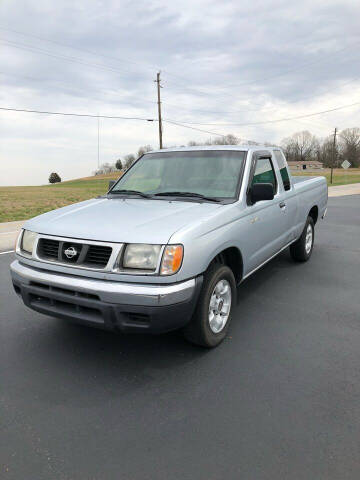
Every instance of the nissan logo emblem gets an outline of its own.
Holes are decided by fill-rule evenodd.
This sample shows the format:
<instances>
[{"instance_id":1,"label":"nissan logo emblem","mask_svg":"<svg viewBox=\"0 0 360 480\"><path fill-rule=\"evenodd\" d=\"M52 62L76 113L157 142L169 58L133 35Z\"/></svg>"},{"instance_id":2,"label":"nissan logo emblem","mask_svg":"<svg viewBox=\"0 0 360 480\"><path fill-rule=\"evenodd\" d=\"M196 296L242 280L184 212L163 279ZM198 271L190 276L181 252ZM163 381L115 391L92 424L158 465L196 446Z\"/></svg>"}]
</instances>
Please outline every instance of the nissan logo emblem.
<instances>
[{"instance_id":1,"label":"nissan logo emblem","mask_svg":"<svg viewBox=\"0 0 360 480\"><path fill-rule=\"evenodd\" d=\"M68 248L64 251L65 256L69 259L71 259L75 257L78 253L78 251L72 246Z\"/></svg>"}]
</instances>

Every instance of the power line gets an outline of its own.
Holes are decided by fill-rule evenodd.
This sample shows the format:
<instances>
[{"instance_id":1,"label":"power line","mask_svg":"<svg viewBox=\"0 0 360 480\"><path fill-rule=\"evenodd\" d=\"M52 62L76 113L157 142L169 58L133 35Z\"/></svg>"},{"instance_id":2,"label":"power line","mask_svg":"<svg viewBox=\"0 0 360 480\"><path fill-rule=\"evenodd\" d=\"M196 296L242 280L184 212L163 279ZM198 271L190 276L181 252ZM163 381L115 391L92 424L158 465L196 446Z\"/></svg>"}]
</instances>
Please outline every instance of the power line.
<instances>
[{"instance_id":1,"label":"power line","mask_svg":"<svg viewBox=\"0 0 360 480\"><path fill-rule=\"evenodd\" d=\"M86 49L73 46L32 34L27 34L13 29L5 28L0 26L0 29L6 31L14 33L26 37L30 37L67 48L84 52L95 56L99 56L117 61L118 62L126 62L141 66L146 66L146 68L151 68L149 65L132 60L126 59L126 60L117 58L113 56L103 54ZM18 48L50 56L60 59L110 71L117 73L120 71L106 65L92 64L73 57L66 57L62 55L56 55L38 47L18 44L15 42L4 41L9 45ZM245 85L257 83L281 76L294 71L316 64L328 61L327 58L309 62L278 73L272 76L246 82L224 86L223 88L235 87ZM195 91L199 95L209 96L210 94L196 88L192 88L182 84L186 89ZM348 46L332 52L331 55L337 54L349 48ZM180 77L171 73L172 72L165 71L170 76L186 80L184 77ZM223 93L222 96L229 96L233 98L233 95L228 93ZM359 43L359 41L353 42L353 46ZM245 110L248 111L258 111L256 110ZM216 114L221 112L212 112Z\"/></svg>"},{"instance_id":2,"label":"power line","mask_svg":"<svg viewBox=\"0 0 360 480\"><path fill-rule=\"evenodd\" d=\"M193 110L202 112L207 113L219 113L230 114L235 113L237 114L249 112L266 112L277 111L272 109L261 110L263 109L230 111L214 111L204 110L193 108ZM38 81L48 81L53 82L54 79L40 78L33 77L15 74L7 72L1 72L0 70L0 74ZM183 121L183 123L195 124L202 125L216 125L211 123L207 124L208 123L194 122L189 122ZM170 104L162 101L162 105L163 104L177 108L186 108L186 107L179 105ZM357 77L346 83L341 85L341 87L348 85L353 82L359 80L360 77ZM314 98L311 96L306 96L301 99L291 102L287 102L292 104L307 98ZM141 99L141 101L146 103L157 104L157 102ZM225 126L238 125L234 123L234 124L227 123L229 124L215 124ZM321 93L324 94L335 89L331 89ZM127 102L121 102L131 105L135 105L130 102L126 101ZM67 84L69 86L71 85ZM73 85L70 86L73 87Z\"/></svg>"},{"instance_id":3,"label":"power line","mask_svg":"<svg viewBox=\"0 0 360 480\"><path fill-rule=\"evenodd\" d=\"M190 129L217 136L223 137L227 136L225 134L221 134L217 132L210 131L194 127L188 126L190 125L185 125L181 123L174 121L170 120L166 120L164 119L163 121L170 124L180 126L184 128Z\"/></svg>"},{"instance_id":4,"label":"power line","mask_svg":"<svg viewBox=\"0 0 360 480\"><path fill-rule=\"evenodd\" d=\"M27 45L16 42L0 39L0 42L5 44L11 47L16 48L22 50L29 51L54 58L66 61L83 65L88 66L102 70L106 70L116 74L131 73L126 70L119 70L113 67L102 64L90 63L76 57L72 57L60 54L55 54L45 49L31 45Z\"/></svg>"},{"instance_id":5,"label":"power line","mask_svg":"<svg viewBox=\"0 0 360 480\"><path fill-rule=\"evenodd\" d=\"M0 110L8 111L20 112L53 115L65 116L84 117L95 118L114 119L131 120L135 120L151 122L156 122L156 119L139 117L116 116L104 115L85 114L75 113L58 112L48 111L44 111L24 109L20 109L5 107L0 107Z\"/></svg>"},{"instance_id":6,"label":"power line","mask_svg":"<svg viewBox=\"0 0 360 480\"><path fill-rule=\"evenodd\" d=\"M114 73L131 73L128 71L122 71L106 65L86 62L78 58L55 54L41 48L35 46L31 46L5 40L0 40L4 43L15 48L18 48L26 51L30 51L55 58L103 70L107 70ZM0 27L3 30L10 31L25 36L36 38L40 40L81 51L95 55L101 56L119 61L121 61L115 57L96 53L89 50L74 47L34 35L22 33L18 31ZM288 72L303 68L305 66L302 65L268 78L262 78L261 81L265 81L266 79L273 78L280 76ZM196 89L191 89L201 95L209 96L209 93ZM254 80L256 81L238 84L238 86L244 85L250 83L256 83L260 80ZM345 47L334 52L338 53L349 48ZM258 111L256 108L252 110L242 110L245 112ZM226 95L233 98L234 96L229 93L220 95ZM139 62L129 61L131 63L141 65ZM311 62L307 65L311 65L318 62ZM175 77L176 76L168 72L168 75ZM238 113L236 112L229 112L227 113ZM220 112L211 112L214 113L220 113ZM355 42L356 45L359 42ZM185 88L189 88L186 85ZM145 100L147 102L151 101ZM325 59L321 61L327 60Z\"/></svg>"},{"instance_id":7,"label":"power line","mask_svg":"<svg viewBox=\"0 0 360 480\"><path fill-rule=\"evenodd\" d=\"M239 114L251 112L262 112L260 113L269 112L274 112L278 110L273 108L269 108L263 109L260 103L253 103L261 107L260 109L247 109L245 110L241 109L228 111L214 110L207 110L199 109L195 107L186 107L182 105L177 105L167 102L163 102L163 104L177 109L182 109L191 111L192 110L205 113L224 114ZM309 99L315 99L313 94L300 97L302 98L292 101L286 103L289 104L295 104L301 101ZM338 86L337 88L342 88L360 79L360 77L356 77L349 81ZM324 91L320 92L318 96L324 95L328 93L333 93L335 89L331 88Z\"/></svg>"},{"instance_id":8,"label":"power line","mask_svg":"<svg viewBox=\"0 0 360 480\"><path fill-rule=\"evenodd\" d=\"M69 44L63 43L46 38L38 36L33 34L25 33L13 29L5 28L0 26L0 29L5 31L14 33L22 36L27 37L33 38L41 41L51 43L55 45L90 54L96 56L105 58L119 62L123 62L131 64L141 66L139 67L153 70L154 66L143 63L129 59L120 58L112 56L82 48L77 47ZM170 72L166 72L168 76L182 80L187 80L183 77L180 77Z\"/></svg>"},{"instance_id":9,"label":"power line","mask_svg":"<svg viewBox=\"0 0 360 480\"><path fill-rule=\"evenodd\" d=\"M258 83L267 81L287 74L297 70L300 70L309 66L330 61L334 54L338 54L350 48L347 46L342 48L335 51L331 52L331 58L324 58L319 60L315 60L292 68L268 77L264 77L257 79L236 84L225 85L221 88L235 88L246 85L250 85ZM197 91L197 93L205 95L210 95L203 91L193 87L189 87L189 86L185 84L181 84L177 82L171 82L175 85L179 85L188 90ZM356 45L360 42L358 40L351 45ZM231 94L223 93L221 95L228 95L232 96Z\"/></svg>"},{"instance_id":10,"label":"power line","mask_svg":"<svg viewBox=\"0 0 360 480\"><path fill-rule=\"evenodd\" d=\"M96 56L106 58L113 60L117 62L123 62L138 65L143 68L145 68L153 70L156 67L141 62L135 61L131 59L126 59L112 56L82 48L68 44L56 41L36 35L22 32L16 30L3 27L0 26L0 29L9 32L14 33L21 36L33 38L41 41L50 43L67 48L87 53ZM167 75L171 77L181 79L179 80L187 81L186 78L176 75L170 72L166 71Z\"/></svg>"},{"instance_id":11,"label":"power line","mask_svg":"<svg viewBox=\"0 0 360 480\"><path fill-rule=\"evenodd\" d=\"M51 115L82 117L96 118L99 121L100 118L111 119L134 120L144 121L151 122L157 122L157 119L151 119L136 117L113 116L103 115L84 114L60 112L44 111L23 109L19 109L6 107L0 107L0 110L4 111L8 111L26 113L31 113ZM191 126L182 124L171 120L163 120L163 122L170 124L197 131L213 135L222 137L226 137L226 134L221 134L217 132L206 130ZM99 137L98 140L99 143Z\"/></svg>"},{"instance_id":12,"label":"power line","mask_svg":"<svg viewBox=\"0 0 360 480\"><path fill-rule=\"evenodd\" d=\"M107 58L119 62L123 62L141 66L143 69L144 65L148 69L153 69L154 67L150 65L130 59L119 58L117 57L101 53L60 42L37 35L21 32L17 30L7 28L0 26L0 29L9 32L19 35L36 39L41 41L50 43L75 50L84 52L94 56ZM224 88L235 87L265 81L272 78L276 78L285 74L316 64L328 61L327 57L322 59L304 63L295 67L286 70L270 77L267 77L238 84L225 85ZM166 70L164 70L166 74L172 77L181 79L186 82L186 78L172 73ZM347 46L331 52L331 57L334 55L346 50L350 47ZM359 39L351 44L354 45L359 44ZM204 94L208 95L205 91Z\"/></svg>"},{"instance_id":13,"label":"power line","mask_svg":"<svg viewBox=\"0 0 360 480\"><path fill-rule=\"evenodd\" d=\"M167 120L162 120L165 122L174 125L193 130L201 132L206 133L224 138L226 138L227 134L222 134L217 132L201 129L187 125L178 122ZM260 144L263 142L258 142L258 141L242 138L238 138L246 143Z\"/></svg>"},{"instance_id":14,"label":"power line","mask_svg":"<svg viewBox=\"0 0 360 480\"><path fill-rule=\"evenodd\" d=\"M274 75L268 77L264 77L260 79L236 84L227 85L225 88L234 87L238 87L240 86L253 84L273 79L286 74L295 71L303 69L313 65L326 62L332 59L333 56L338 54L350 48L347 46L340 49L331 52L330 58L323 58L319 60L315 60L301 65L297 65L297 66ZM357 45L360 41L358 40L351 45Z\"/></svg>"},{"instance_id":15,"label":"power line","mask_svg":"<svg viewBox=\"0 0 360 480\"><path fill-rule=\"evenodd\" d=\"M266 121L247 123L212 123L190 122L183 122L183 123L191 125L217 126L249 126L265 124L278 123L278 122L294 120L323 114L342 109L351 107L360 104L360 101L355 103L346 105L327 110L322 111L298 116L272 120Z\"/></svg>"},{"instance_id":16,"label":"power line","mask_svg":"<svg viewBox=\"0 0 360 480\"><path fill-rule=\"evenodd\" d=\"M50 83L50 85L58 86L57 84L61 83L62 86L72 87L71 88L78 92L83 92L83 90L78 88L74 88L74 85L69 83L65 83L61 80L57 79L53 79L44 77L40 78L41 77L36 77L21 75L8 72L0 71L0 75L8 76L12 76L17 78L21 78L27 80L32 80L38 82ZM147 100L142 98L136 97L136 99L142 102L153 104L155 104L158 102ZM121 103L133 106L138 109L138 105L135 104L128 101L121 100ZM92 98L90 97L84 97L87 98Z\"/></svg>"},{"instance_id":17,"label":"power line","mask_svg":"<svg viewBox=\"0 0 360 480\"><path fill-rule=\"evenodd\" d=\"M101 115L87 114L60 112L46 111L23 109L19 109L7 107L0 107L0 110L27 113L31 113L51 115L69 116L80 117L112 119L133 120L153 122L159 121L156 119L150 118L136 117ZM354 106L360 104L360 101L355 103L319 112L281 119L261 122L256 122L245 124L199 124L202 125L225 126L247 126L280 122L300 119L323 114ZM218 132L211 131L191 126L194 123L188 123L186 122L182 123L178 121L167 119L162 120L167 123L202 132L222 137L226 137L226 134L222 134Z\"/></svg>"},{"instance_id":18,"label":"power line","mask_svg":"<svg viewBox=\"0 0 360 480\"><path fill-rule=\"evenodd\" d=\"M108 55L82 48L76 47L72 45L56 41L46 38L38 36L33 34L25 33L12 29L7 28L0 26L0 29L9 32L17 34L22 36L27 37L33 38L41 41L50 43L74 50L81 51L95 56L99 56L120 62L130 63L144 67L144 66L149 69L153 69L153 67L149 65L132 60L126 59L122 59L112 56Z\"/></svg>"}]
</instances>

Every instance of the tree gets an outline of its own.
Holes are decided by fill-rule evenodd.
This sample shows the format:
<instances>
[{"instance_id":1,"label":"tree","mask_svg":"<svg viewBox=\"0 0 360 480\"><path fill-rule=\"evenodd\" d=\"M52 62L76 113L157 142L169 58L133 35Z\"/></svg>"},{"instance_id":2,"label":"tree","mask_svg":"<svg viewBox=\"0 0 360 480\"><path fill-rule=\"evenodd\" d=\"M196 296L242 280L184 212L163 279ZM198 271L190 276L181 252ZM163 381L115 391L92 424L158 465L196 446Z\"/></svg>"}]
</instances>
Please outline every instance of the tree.
<instances>
[{"instance_id":1,"label":"tree","mask_svg":"<svg viewBox=\"0 0 360 480\"><path fill-rule=\"evenodd\" d=\"M136 160L135 155L131 154L129 154L125 156L123 160L124 162L124 167L127 169L131 166L134 161Z\"/></svg>"},{"instance_id":2,"label":"tree","mask_svg":"<svg viewBox=\"0 0 360 480\"><path fill-rule=\"evenodd\" d=\"M115 164L116 169L118 170L122 170L123 168L122 162L121 159L118 159Z\"/></svg>"},{"instance_id":3,"label":"tree","mask_svg":"<svg viewBox=\"0 0 360 480\"><path fill-rule=\"evenodd\" d=\"M228 134L228 135L214 139L211 143L214 145L235 145L239 144L239 139L235 136L231 134Z\"/></svg>"},{"instance_id":4,"label":"tree","mask_svg":"<svg viewBox=\"0 0 360 480\"><path fill-rule=\"evenodd\" d=\"M285 153L288 161L305 161L315 159L320 148L320 144L317 138L308 131L302 131L294 134L290 137L283 139L281 143Z\"/></svg>"},{"instance_id":5,"label":"tree","mask_svg":"<svg viewBox=\"0 0 360 480\"><path fill-rule=\"evenodd\" d=\"M333 167L331 166L336 167L336 163L334 166L333 163L338 157L337 152L334 152L333 135L329 135L331 136L326 137L323 141L319 151L319 161L323 163L324 167L330 168Z\"/></svg>"},{"instance_id":6,"label":"tree","mask_svg":"<svg viewBox=\"0 0 360 480\"><path fill-rule=\"evenodd\" d=\"M228 135L216 137L217 138L210 138L205 141L201 142L191 141L188 142L188 146L201 146L206 145L204 146L219 145L236 145L240 143L240 140L235 136L231 134L228 134Z\"/></svg>"},{"instance_id":7,"label":"tree","mask_svg":"<svg viewBox=\"0 0 360 480\"><path fill-rule=\"evenodd\" d=\"M360 128L351 128L345 129L339 134L340 145L339 145L342 158L349 161L352 167L360 167Z\"/></svg>"},{"instance_id":8,"label":"tree","mask_svg":"<svg viewBox=\"0 0 360 480\"><path fill-rule=\"evenodd\" d=\"M50 174L49 179L49 183L53 184L56 183L61 182L61 179L59 175L55 172L54 172Z\"/></svg>"},{"instance_id":9,"label":"tree","mask_svg":"<svg viewBox=\"0 0 360 480\"><path fill-rule=\"evenodd\" d=\"M138 157L142 156L143 155L148 152L152 151L153 150L151 146L152 145L143 145L145 146L141 146L138 151Z\"/></svg>"},{"instance_id":10,"label":"tree","mask_svg":"<svg viewBox=\"0 0 360 480\"><path fill-rule=\"evenodd\" d=\"M101 164L98 169L93 172L94 176L101 175L116 172L117 170L115 164L105 163Z\"/></svg>"}]
</instances>

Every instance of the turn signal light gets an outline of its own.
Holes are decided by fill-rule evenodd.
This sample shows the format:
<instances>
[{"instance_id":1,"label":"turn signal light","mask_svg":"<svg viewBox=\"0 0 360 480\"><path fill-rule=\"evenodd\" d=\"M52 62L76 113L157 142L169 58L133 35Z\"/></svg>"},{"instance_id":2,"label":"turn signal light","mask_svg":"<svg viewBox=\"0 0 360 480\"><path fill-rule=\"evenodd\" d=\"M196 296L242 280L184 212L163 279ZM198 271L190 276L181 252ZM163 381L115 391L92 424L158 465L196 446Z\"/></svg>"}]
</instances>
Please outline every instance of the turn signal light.
<instances>
[{"instance_id":1,"label":"turn signal light","mask_svg":"<svg viewBox=\"0 0 360 480\"><path fill-rule=\"evenodd\" d=\"M171 275L176 273L180 268L182 263L183 257L183 245L169 245L165 247L163 255L161 266L160 275Z\"/></svg>"}]
</instances>

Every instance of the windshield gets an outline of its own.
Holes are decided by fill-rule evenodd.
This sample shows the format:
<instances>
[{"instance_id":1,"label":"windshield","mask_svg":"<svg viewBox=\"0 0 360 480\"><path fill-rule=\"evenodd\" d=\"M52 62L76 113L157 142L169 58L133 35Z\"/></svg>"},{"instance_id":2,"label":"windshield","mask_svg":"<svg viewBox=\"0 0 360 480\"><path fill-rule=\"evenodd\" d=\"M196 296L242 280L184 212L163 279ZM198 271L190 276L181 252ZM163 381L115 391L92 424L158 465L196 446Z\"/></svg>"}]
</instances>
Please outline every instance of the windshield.
<instances>
[{"instance_id":1,"label":"windshield","mask_svg":"<svg viewBox=\"0 0 360 480\"><path fill-rule=\"evenodd\" d=\"M152 153L144 155L119 181L111 191L130 190L152 195L169 192L179 192L194 193L202 196L229 199L236 196L238 183L246 152L236 151L204 151L195 151Z\"/></svg>"}]
</instances>

